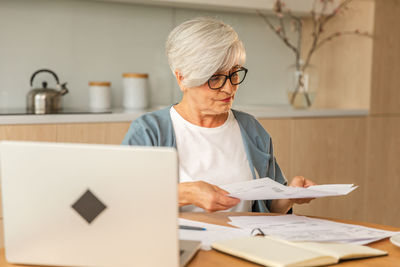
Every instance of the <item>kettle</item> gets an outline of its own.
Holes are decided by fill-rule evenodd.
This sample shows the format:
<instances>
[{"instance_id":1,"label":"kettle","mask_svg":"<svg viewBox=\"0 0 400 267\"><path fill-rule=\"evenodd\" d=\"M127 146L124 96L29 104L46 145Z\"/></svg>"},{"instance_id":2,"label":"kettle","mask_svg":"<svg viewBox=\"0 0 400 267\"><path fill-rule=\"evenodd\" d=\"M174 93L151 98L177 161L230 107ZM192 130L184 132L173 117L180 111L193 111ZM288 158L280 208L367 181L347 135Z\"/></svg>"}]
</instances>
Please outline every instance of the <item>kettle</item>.
<instances>
[{"instance_id":1,"label":"kettle","mask_svg":"<svg viewBox=\"0 0 400 267\"><path fill-rule=\"evenodd\" d=\"M69 92L66 86L67 83L60 84L58 76L52 71L48 69L40 69L34 73L31 77L30 82L31 88L33 87L33 81L36 75L42 72L47 72L53 75L56 81L58 90L50 88L47 88L47 82L45 81L42 82L42 88L31 89L28 94L27 95L27 109L28 113L37 114L45 114L58 113L61 109L61 97Z\"/></svg>"}]
</instances>

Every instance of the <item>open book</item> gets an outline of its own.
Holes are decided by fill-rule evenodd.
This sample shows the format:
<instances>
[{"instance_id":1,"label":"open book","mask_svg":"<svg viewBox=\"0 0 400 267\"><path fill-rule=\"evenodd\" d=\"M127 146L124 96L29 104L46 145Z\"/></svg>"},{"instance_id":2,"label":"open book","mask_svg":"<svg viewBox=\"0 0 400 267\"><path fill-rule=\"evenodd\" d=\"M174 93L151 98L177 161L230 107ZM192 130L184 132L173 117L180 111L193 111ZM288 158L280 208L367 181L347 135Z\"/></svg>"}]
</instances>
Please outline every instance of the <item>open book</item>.
<instances>
[{"instance_id":1,"label":"open book","mask_svg":"<svg viewBox=\"0 0 400 267\"><path fill-rule=\"evenodd\" d=\"M268 236L254 236L215 242L211 245L215 249L253 262L267 266L291 267L300 266L318 266L338 263L342 259L352 259L387 255L387 252L365 246L351 244L331 243L301 242L291 242Z\"/></svg>"}]
</instances>

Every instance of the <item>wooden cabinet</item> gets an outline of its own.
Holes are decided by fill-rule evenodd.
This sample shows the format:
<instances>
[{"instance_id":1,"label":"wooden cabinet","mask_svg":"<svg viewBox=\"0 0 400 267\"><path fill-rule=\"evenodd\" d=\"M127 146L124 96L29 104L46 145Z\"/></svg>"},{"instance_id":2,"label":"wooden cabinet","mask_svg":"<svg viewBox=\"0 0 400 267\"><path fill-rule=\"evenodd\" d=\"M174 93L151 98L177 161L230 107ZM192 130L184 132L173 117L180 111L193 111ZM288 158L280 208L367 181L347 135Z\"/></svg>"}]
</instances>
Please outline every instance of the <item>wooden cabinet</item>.
<instances>
[{"instance_id":1,"label":"wooden cabinet","mask_svg":"<svg viewBox=\"0 0 400 267\"><path fill-rule=\"evenodd\" d=\"M400 116L385 117L376 117L319 118L283 119L265 119L259 120L272 137L277 160L289 180L296 175L301 175L313 180L319 184L332 183L354 183L360 187L347 196L331 197L317 199L306 205L296 205L293 210L299 214L322 216L341 219L348 219L400 226L400 213L397 209L385 208L392 203L398 203L400 199L398 192L400 184L400 170L397 157L400 153Z\"/></svg>"},{"instance_id":2,"label":"wooden cabinet","mask_svg":"<svg viewBox=\"0 0 400 267\"><path fill-rule=\"evenodd\" d=\"M57 125L57 142L87 143L98 144L121 144L124 137L129 128L130 123L95 123L73 124L61 124Z\"/></svg>"},{"instance_id":3,"label":"wooden cabinet","mask_svg":"<svg viewBox=\"0 0 400 267\"><path fill-rule=\"evenodd\" d=\"M333 197L323 198L313 201L308 205L300 205L296 206L295 211L300 213L331 217L343 219L353 219L358 220L365 217L363 198L366 182L367 136L367 118L346 118L316 119L312 120L302 119L294 121L292 142L291 165L293 175L301 175L309 178L320 184L351 183L359 185L361 187L347 196Z\"/></svg>"},{"instance_id":4,"label":"wooden cabinet","mask_svg":"<svg viewBox=\"0 0 400 267\"><path fill-rule=\"evenodd\" d=\"M400 71L400 66L399 62L400 54L400 0L393 0L389 1L375 1L375 14L374 25L375 31L373 53L373 60L371 76L371 114L378 115L400 114L400 81L399 77Z\"/></svg>"},{"instance_id":5,"label":"wooden cabinet","mask_svg":"<svg viewBox=\"0 0 400 267\"><path fill-rule=\"evenodd\" d=\"M0 125L0 140L33 141L43 141L56 142L56 125L52 124L37 124L35 125Z\"/></svg>"},{"instance_id":6,"label":"wooden cabinet","mask_svg":"<svg viewBox=\"0 0 400 267\"><path fill-rule=\"evenodd\" d=\"M294 209L296 213L319 216L324 216L343 219L360 219L366 216L363 209L364 190L366 182L367 140L367 117L345 118L316 118L286 119L276 120L264 119L260 121L270 134L272 138L277 159L286 176L289 181L296 175L307 177L319 184L334 183L354 183L360 185L360 189L353 192L348 196L317 199L306 205L296 205Z\"/></svg>"},{"instance_id":7,"label":"wooden cabinet","mask_svg":"<svg viewBox=\"0 0 400 267\"><path fill-rule=\"evenodd\" d=\"M72 143L110 144L120 144L129 128L131 122L124 122L120 123L81 123L59 124L47 124L25 125L0 125L0 140L31 141L65 142Z\"/></svg>"},{"instance_id":8,"label":"wooden cabinet","mask_svg":"<svg viewBox=\"0 0 400 267\"><path fill-rule=\"evenodd\" d=\"M329 183L355 183L360 187L347 196L332 197L317 199L306 205L297 205L294 209L296 213L309 215L365 221L400 226L400 213L394 210L383 208L390 203L396 203L400 201L398 190L400 180L397 159L400 152L400 117L366 117L306 118L261 119L260 122L272 136L275 155L286 177L290 180L296 175L302 175L320 184ZM129 127L130 123L85 123L34 125L0 125L0 140L21 140L84 143L109 144L120 144Z\"/></svg>"},{"instance_id":9,"label":"wooden cabinet","mask_svg":"<svg viewBox=\"0 0 400 267\"><path fill-rule=\"evenodd\" d=\"M364 193L364 199L360 204L360 208L364 209L365 216L363 220L379 223L385 223L400 226L400 209L396 206L400 201L400 196L399 192L400 186L400 166L399 162L400 148L400 116L394 116L370 117L368 121L367 159L366 164L366 172L364 188L359 187Z\"/></svg>"}]
</instances>

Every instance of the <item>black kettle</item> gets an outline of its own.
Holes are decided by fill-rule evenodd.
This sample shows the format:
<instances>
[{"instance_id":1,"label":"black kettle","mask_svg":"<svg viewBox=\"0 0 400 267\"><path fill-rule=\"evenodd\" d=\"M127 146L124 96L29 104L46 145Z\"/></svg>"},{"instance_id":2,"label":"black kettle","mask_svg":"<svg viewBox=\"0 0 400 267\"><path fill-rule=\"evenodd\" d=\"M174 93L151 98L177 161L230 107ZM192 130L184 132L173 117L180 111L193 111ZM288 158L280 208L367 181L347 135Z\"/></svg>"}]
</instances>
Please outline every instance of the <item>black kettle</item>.
<instances>
[{"instance_id":1,"label":"black kettle","mask_svg":"<svg viewBox=\"0 0 400 267\"><path fill-rule=\"evenodd\" d=\"M37 114L47 114L58 113L62 109L61 102L61 97L69 92L66 86L67 83L60 84L58 76L52 71L48 69L40 69L32 74L30 81L31 88L33 87L33 82L36 75L42 72L47 72L53 75L56 81L56 85L57 89L47 88L47 81L42 82L42 88L31 89L28 94L27 95L27 109L28 113Z\"/></svg>"}]
</instances>

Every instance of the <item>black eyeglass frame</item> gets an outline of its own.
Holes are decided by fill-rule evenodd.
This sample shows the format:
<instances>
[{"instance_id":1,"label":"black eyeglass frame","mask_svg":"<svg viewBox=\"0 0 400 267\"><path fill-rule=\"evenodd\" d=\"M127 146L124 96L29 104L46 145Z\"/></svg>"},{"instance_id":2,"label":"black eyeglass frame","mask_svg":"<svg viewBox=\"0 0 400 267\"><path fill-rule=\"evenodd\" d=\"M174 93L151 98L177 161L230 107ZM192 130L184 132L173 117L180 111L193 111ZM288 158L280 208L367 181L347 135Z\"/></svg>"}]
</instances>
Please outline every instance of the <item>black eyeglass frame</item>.
<instances>
[{"instance_id":1,"label":"black eyeglass frame","mask_svg":"<svg viewBox=\"0 0 400 267\"><path fill-rule=\"evenodd\" d=\"M248 69L244 67L239 67L241 68L237 70L228 75L220 74L215 74L211 76L207 82L210 89L213 90L217 90L222 88L225 84L228 78L229 78L230 81L232 85L238 85L240 84L244 81L248 71ZM221 86L217 88L212 88L210 84L210 82L211 78L216 77L220 77L223 76L225 77L225 79ZM245 73L242 80L238 83L233 83L231 77L238 72L243 71L244 69Z\"/></svg>"}]
</instances>

